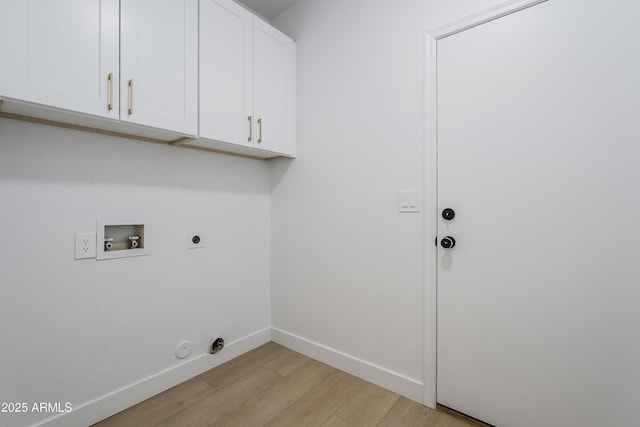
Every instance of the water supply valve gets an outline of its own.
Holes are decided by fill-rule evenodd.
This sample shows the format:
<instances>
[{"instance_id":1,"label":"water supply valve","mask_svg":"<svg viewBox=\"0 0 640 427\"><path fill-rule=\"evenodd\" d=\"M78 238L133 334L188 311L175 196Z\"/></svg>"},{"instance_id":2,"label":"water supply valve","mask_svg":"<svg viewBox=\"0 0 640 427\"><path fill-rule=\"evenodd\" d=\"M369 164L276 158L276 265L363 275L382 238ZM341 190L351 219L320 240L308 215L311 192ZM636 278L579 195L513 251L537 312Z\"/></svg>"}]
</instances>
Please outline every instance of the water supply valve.
<instances>
[{"instance_id":1,"label":"water supply valve","mask_svg":"<svg viewBox=\"0 0 640 427\"><path fill-rule=\"evenodd\" d=\"M111 250L113 247L113 241L114 239L110 237L106 237L108 238L104 238L104 250L107 251Z\"/></svg>"},{"instance_id":2,"label":"water supply valve","mask_svg":"<svg viewBox=\"0 0 640 427\"><path fill-rule=\"evenodd\" d=\"M136 235L132 236L130 236L128 237L130 244L130 249L134 249L138 248L139 244L139 241L140 237Z\"/></svg>"}]
</instances>

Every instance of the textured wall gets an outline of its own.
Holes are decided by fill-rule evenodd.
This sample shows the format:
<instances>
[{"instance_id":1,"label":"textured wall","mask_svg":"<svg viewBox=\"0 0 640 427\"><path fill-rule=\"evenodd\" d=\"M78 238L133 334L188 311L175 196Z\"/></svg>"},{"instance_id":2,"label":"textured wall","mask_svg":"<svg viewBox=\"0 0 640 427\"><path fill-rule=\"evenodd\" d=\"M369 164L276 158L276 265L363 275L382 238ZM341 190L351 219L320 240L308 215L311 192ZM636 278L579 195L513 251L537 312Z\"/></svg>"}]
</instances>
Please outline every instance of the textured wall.
<instances>
[{"instance_id":1,"label":"textured wall","mask_svg":"<svg viewBox=\"0 0 640 427\"><path fill-rule=\"evenodd\" d=\"M71 402L74 407L179 365L174 353L177 343L187 338L193 342L193 353L187 361L205 352L210 336L221 334L229 343L270 326L269 287L269 207L270 177L266 162L128 140L0 118L0 336L4 340L0 350L0 402ZM150 256L100 261L74 259L74 233L95 231L97 217L151 216L153 247ZM0 425L25 425L52 416L38 413L25 415L0 414ZM186 232L201 231L208 233L204 249L186 250Z\"/></svg>"}]
</instances>

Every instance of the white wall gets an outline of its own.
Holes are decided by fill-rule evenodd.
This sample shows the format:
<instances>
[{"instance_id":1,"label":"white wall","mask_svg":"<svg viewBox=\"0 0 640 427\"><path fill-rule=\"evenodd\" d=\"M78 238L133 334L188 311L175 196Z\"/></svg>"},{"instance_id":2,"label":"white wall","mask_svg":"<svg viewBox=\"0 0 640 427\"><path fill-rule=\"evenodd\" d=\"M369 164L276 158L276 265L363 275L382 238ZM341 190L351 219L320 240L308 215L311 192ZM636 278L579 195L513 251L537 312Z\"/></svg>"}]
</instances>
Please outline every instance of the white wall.
<instances>
[{"instance_id":1,"label":"white wall","mask_svg":"<svg viewBox=\"0 0 640 427\"><path fill-rule=\"evenodd\" d=\"M373 0L304 0L276 19L274 24L297 41L297 69L298 159L274 162L272 200L272 320L277 339L332 362L420 401L422 397L417 388L423 381L423 301L424 215L397 213L398 189L424 189L424 110L424 38L427 31L500 3L496 0Z\"/></svg>"},{"instance_id":2,"label":"white wall","mask_svg":"<svg viewBox=\"0 0 640 427\"><path fill-rule=\"evenodd\" d=\"M263 162L0 119L0 335L0 401L71 402L76 409L89 402L85 416L100 418L91 408L108 410L134 403L141 395L126 392L138 382L177 370L171 381L187 379L174 353L177 342L188 338L195 344L192 359L206 360L198 368L218 362L203 355L210 336L220 334L230 343L274 326L279 338L351 370L420 400L414 392L423 382L423 215L397 213L397 190L424 188L424 33L429 29L496 4L499 0L349 0L304 0L275 21L275 25L296 40L298 63L298 159ZM156 246L149 257L103 261L73 259L73 233L92 231L99 216L151 215ZM187 252L184 240L188 230L208 232L207 248ZM52 414L0 415L0 424L27 425L47 418Z\"/></svg>"},{"instance_id":3,"label":"white wall","mask_svg":"<svg viewBox=\"0 0 640 427\"><path fill-rule=\"evenodd\" d=\"M0 338L0 402L71 402L75 410L84 404L181 366L173 351L180 340L190 339L194 348L187 362L204 355L210 337L220 334L229 344L269 327L270 176L267 162L129 140L0 118ZM151 256L103 261L74 259L74 233L95 231L97 217L149 215L152 219L154 245ZM109 404L93 404L80 418L68 419L60 425L86 425L89 418L96 421L145 397L144 393L185 380L196 371L183 368L176 374L111 400ZM27 425L50 417L54 414L1 415L0 425ZM195 230L207 232L206 248L186 250L186 232ZM196 370L214 366L223 359L208 355L202 357Z\"/></svg>"}]
</instances>

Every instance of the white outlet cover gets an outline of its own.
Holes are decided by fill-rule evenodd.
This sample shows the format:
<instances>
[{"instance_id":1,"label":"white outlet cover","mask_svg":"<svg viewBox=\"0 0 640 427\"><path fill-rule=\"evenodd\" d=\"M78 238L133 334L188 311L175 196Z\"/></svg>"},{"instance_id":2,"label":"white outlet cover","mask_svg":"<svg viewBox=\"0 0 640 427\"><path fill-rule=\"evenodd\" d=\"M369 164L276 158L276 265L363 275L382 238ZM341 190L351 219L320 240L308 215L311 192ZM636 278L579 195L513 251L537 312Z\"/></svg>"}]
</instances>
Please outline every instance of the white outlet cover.
<instances>
[{"instance_id":1,"label":"white outlet cover","mask_svg":"<svg viewBox=\"0 0 640 427\"><path fill-rule=\"evenodd\" d=\"M190 341L186 340L179 343L176 348L175 354L178 359L183 359L187 357L191 354L192 349L192 345Z\"/></svg>"},{"instance_id":2,"label":"white outlet cover","mask_svg":"<svg viewBox=\"0 0 640 427\"><path fill-rule=\"evenodd\" d=\"M83 259L96 258L96 233L76 233L75 236L75 259Z\"/></svg>"},{"instance_id":3,"label":"white outlet cover","mask_svg":"<svg viewBox=\"0 0 640 427\"><path fill-rule=\"evenodd\" d=\"M193 232L188 232L186 235L186 245L187 249L194 249L203 248L206 242L206 234L202 232L199 232L195 231ZM198 236L200 239L198 243L194 243L193 240L195 236Z\"/></svg>"}]
</instances>

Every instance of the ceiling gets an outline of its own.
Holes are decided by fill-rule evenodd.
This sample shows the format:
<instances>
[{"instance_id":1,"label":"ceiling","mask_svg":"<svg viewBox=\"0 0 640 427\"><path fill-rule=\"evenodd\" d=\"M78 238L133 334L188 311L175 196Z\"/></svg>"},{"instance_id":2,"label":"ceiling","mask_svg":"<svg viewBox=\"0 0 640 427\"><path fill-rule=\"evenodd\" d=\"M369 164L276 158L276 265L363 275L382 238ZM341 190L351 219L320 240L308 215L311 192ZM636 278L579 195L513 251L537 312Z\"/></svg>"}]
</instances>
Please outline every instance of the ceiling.
<instances>
[{"instance_id":1,"label":"ceiling","mask_svg":"<svg viewBox=\"0 0 640 427\"><path fill-rule=\"evenodd\" d=\"M272 20L286 10L301 0L236 0L240 3L251 9L268 20Z\"/></svg>"}]
</instances>

